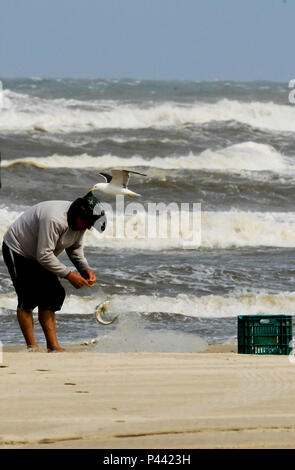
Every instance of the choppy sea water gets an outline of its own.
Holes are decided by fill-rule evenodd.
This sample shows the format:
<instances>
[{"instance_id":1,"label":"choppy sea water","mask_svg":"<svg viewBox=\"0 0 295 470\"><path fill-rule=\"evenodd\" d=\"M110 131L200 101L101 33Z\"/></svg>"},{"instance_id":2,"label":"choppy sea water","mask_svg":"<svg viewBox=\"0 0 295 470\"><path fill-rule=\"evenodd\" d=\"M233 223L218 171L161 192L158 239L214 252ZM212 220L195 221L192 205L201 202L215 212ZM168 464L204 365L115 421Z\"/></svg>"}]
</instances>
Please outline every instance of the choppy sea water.
<instances>
[{"instance_id":1,"label":"choppy sea water","mask_svg":"<svg viewBox=\"0 0 295 470\"><path fill-rule=\"evenodd\" d=\"M57 314L60 343L81 342L98 338L97 351L138 350L165 351L198 351L207 343L237 342L237 315L256 314L292 314L295 303L294 278L295 215L294 206L295 174L295 107L288 102L288 84L263 82L248 83L226 82L158 82L134 80L50 80L32 78L28 79L2 79L0 87L0 148L2 155L0 202L0 242L8 226L28 207L41 201L57 199L70 200L83 195L99 180L98 171L124 167L145 173L148 177L131 177L130 188L143 195L139 201L146 212L150 203L201 203L201 243L186 245L186 226L174 238L173 227L177 227L178 215L177 208L170 211L171 236L146 237L146 225L155 226L159 221L153 215L140 212L128 215L128 236L114 237L113 229L123 216L115 210L114 199L101 194L100 199L114 208L108 215L108 228L102 237L95 231L88 232L85 238L85 253L98 278L96 287L77 291L66 281L62 281L68 294L62 311ZM11 282L1 256L0 261L0 340L5 344L18 344L24 342L15 317L16 300ZM93 315L96 304L110 297L110 315L118 315L118 321L107 328L97 324ZM42 333L36 323L38 337L43 341ZM70 263L63 254L62 261Z\"/></svg>"}]
</instances>

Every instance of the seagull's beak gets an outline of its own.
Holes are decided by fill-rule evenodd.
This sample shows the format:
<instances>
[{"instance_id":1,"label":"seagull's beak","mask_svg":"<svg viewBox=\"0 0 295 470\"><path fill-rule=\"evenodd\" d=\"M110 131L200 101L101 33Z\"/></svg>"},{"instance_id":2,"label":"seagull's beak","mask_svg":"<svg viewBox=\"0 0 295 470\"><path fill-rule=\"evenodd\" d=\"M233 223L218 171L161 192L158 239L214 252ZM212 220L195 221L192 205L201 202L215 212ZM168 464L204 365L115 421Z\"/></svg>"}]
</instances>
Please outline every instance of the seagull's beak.
<instances>
[{"instance_id":1,"label":"seagull's beak","mask_svg":"<svg viewBox=\"0 0 295 470\"><path fill-rule=\"evenodd\" d=\"M89 190L92 192L93 192L95 188L93 187Z\"/></svg>"}]
</instances>

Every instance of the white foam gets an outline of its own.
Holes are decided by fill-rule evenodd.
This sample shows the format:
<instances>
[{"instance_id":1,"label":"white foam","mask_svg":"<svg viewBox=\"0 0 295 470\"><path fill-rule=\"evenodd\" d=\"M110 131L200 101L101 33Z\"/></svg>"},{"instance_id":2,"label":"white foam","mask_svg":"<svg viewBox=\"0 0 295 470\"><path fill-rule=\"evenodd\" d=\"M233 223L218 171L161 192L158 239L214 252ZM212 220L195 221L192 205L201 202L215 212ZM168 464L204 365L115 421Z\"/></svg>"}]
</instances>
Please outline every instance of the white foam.
<instances>
[{"instance_id":1,"label":"white foam","mask_svg":"<svg viewBox=\"0 0 295 470\"><path fill-rule=\"evenodd\" d=\"M69 99L43 99L2 89L1 94L5 103L0 116L0 131L19 132L29 131L35 128L39 128L49 132L84 132L106 128L136 129L152 127L156 128L205 123L212 121L226 121L233 120L257 127L280 131L295 131L295 108L287 105L281 105L270 102L266 103L258 102L242 102L235 100L222 99L216 103L197 102L186 104L171 102L160 103L156 102L150 102L145 105L125 103L119 101L103 100L84 101Z\"/></svg>"},{"instance_id":2,"label":"white foam","mask_svg":"<svg viewBox=\"0 0 295 470\"><path fill-rule=\"evenodd\" d=\"M187 155L183 156L155 157L149 160L137 155L128 158L124 158L108 154L94 157L87 154L78 155L73 157L58 155L53 155L49 157L30 158L30 157L11 160L2 160L2 166L3 168L22 163L34 165L43 168L94 168L101 169L113 167L146 167L164 169L218 170L227 172L234 171L267 171L278 172L295 170L294 164L289 160L278 152L272 146L265 144L261 144L249 141L237 144L222 149L214 150L206 150L197 155L191 152Z\"/></svg>"},{"instance_id":3,"label":"white foam","mask_svg":"<svg viewBox=\"0 0 295 470\"><path fill-rule=\"evenodd\" d=\"M5 91L4 91L2 82L0 80L0 111L1 113L7 110L11 107L11 102Z\"/></svg>"},{"instance_id":4,"label":"white foam","mask_svg":"<svg viewBox=\"0 0 295 470\"><path fill-rule=\"evenodd\" d=\"M269 314L274 314L281 313L290 314L294 312L295 292L283 292L278 294L274 294L253 292L238 292L223 296L217 295L210 295L198 297L190 295L180 294L175 297L145 296L147 295L135 296L123 296L115 295L110 298L109 311L110 316L115 314L126 315L130 312L142 313L163 312L188 316L209 318L218 317L235 317L238 315L253 315L262 313Z\"/></svg>"},{"instance_id":5,"label":"white foam","mask_svg":"<svg viewBox=\"0 0 295 470\"><path fill-rule=\"evenodd\" d=\"M201 247L212 248L227 248L231 247L262 246L295 247L295 213L270 213L239 211L232 210L227 212L201 212L201 240L197 237L193 240L190 221L185 218L180 232L174 233L178 226L179 212L171 212L171 225L167 227L172 229L167 233L161 230L160 216L151 215L146 218L141 212L125 219L125 228L124 237L116 239L116 230L117 224L123 224L123 216L119 214L108 218L107 231L100 235L96 230L88 231L85 237L85 244L88 246L115 249L133 249L156 250L179 248L197 249ZM149 227L160 226L159 230L154 237L148 238Z\"/></svg>"},{"instance_id":6,"label":"white foam","mask_svg":"<svg viewBox=\"0 0 295 470\"><path fill-rule=\"evenodd\" d=\"M13 211L9 208L7 207L4 207L0 208L0 242L2 246L3 237L6 231L10 226L16 219L17 217L21 215L23 211Z\"/></svg>"},{"instance_id":7,"label":"white foam","mask_svg":"<svg viewBox=\"0 0 295 470\"><path fill-rule=\"evenodd\" d=\"M273 294L262 292L237 292L237 291L223 296L219 295L209 295L197 297L192 295L180 294L174 297L151 295L113 295L109 297L110 301L108 314L110 318L118 314L121 321L131 313L146 314L157 312L182 315L186 316L208 318L235 317L239 315L274 314L294 314L295 292L284 292ZM70 314L94 314L95 308L104 298L101 292L97 297L93 296L87 296L85 292L85 297L79 296L67 296L61 312L57 313ZM0 294L0 309L16 310L16 297L14 293L8 294Z\"/></svg>"},{"instance_id":8,"label":"white foam","mask_svg":"<svg viewBox=\"0 0 295 470\"><path fill-rule=\"evenodd\" d=\"M95 229L86 232L84 240L85 246L101 248L133 250L138 249L146 250L181 249L197 249L201 247L212 248L221 248L255 246L295 247L295 213L287 212L254 212L233 210L229 211L213 212L201 211L201 226L193 225L201 230L201 245L198 236L193 236L191 219L183 217L179 226L179 212L172 210L167 221L167 233L163 221L163 215L146 215L142 212L135 213L124 218L123 214L107 214L108 222L106 231L101 234ZM0 213L0 240L1 244L5 232L11 224L21 212L11 211L7 208L1 208ZM153 231L153 227L157 227L157 231Z\"/></svg>"},{"instance_id":9,"label":"white foam","mask_svg":"<svg viewBox=\"0 0 295 470\"><path fill-rule=\"evenodd\" d=\"M193 353L203 351L207 348L207 344L205 340L200 338L196 335L192 335L186 334L180 331L154 330L149 330L143 327L142 323L138 319L125 316L117 323L115 331L105 330L104 336L99 336L97 345L94 350L105 353L114 352L178 352L182 353L189 352Z\"/></svg>"},{"instance_id":10,"label":"white foam","mask_svg":"<svg viewBox=\"0 0 295 470\"><path fill-rule=\"evenodd\" d=\"M232 210L228 212L202 212L202 246L212 248L222 248L252 246L264 246L291 247L295 247L295 213L269 212L256 212Z\"/></svg>"}]
</instances>

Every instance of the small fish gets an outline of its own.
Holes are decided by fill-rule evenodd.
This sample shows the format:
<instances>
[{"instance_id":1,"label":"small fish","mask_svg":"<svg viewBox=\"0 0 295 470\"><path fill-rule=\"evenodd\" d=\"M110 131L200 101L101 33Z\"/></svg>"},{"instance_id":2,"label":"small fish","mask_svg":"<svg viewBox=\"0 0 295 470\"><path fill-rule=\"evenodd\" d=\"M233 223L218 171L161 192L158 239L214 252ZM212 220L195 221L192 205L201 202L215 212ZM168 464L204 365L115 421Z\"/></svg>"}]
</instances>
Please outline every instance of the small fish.
<instances>
[{"instance_id":1,"label":"small fish","mask_svg":"<svg viewBox=\"0 0 295 470\"><path fill-rule=\"evenodd\" d=\"M95 315L97 322L104 325L108 325L113 323L118 317L119 316L114 317L111 321L104 320L101 315L108 311L109 301L107 300L105 301L101 303L97 306L95 311Z\"/></svg>"}]
</instances>

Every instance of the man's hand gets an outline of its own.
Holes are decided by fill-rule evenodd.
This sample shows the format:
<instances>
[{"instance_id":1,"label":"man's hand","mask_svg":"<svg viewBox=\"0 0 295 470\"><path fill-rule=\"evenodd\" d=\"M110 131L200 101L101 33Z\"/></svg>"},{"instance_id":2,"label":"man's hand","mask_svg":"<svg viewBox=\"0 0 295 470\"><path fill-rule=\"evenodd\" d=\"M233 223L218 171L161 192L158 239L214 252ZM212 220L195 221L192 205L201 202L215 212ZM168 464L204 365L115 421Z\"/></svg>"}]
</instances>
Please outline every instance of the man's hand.
<instances>
[{"instance_id":1,"label":"man's hand","mask_svg":"<svg viewBox=\"0 0 295 470\"><path fill-rule=\"evenodd\" d=\"M83 277L79 274L74 272L70 272L66 277L67 280L77 289L79 289L83 287L84 286L88 286L88 281Z\"/></svg>"},{"instance_id":2,"label":"man's hand","mask_svg":"<svg viewBox=\"0 0 295 470\"><path fill-rule=\"evenodd\" d=\"M87 269L81 273L84 279L86 279L88 283L88 286L93 287L96 280L96 276L94 272L89 269Z\"/></svg>"}]
</instances>

